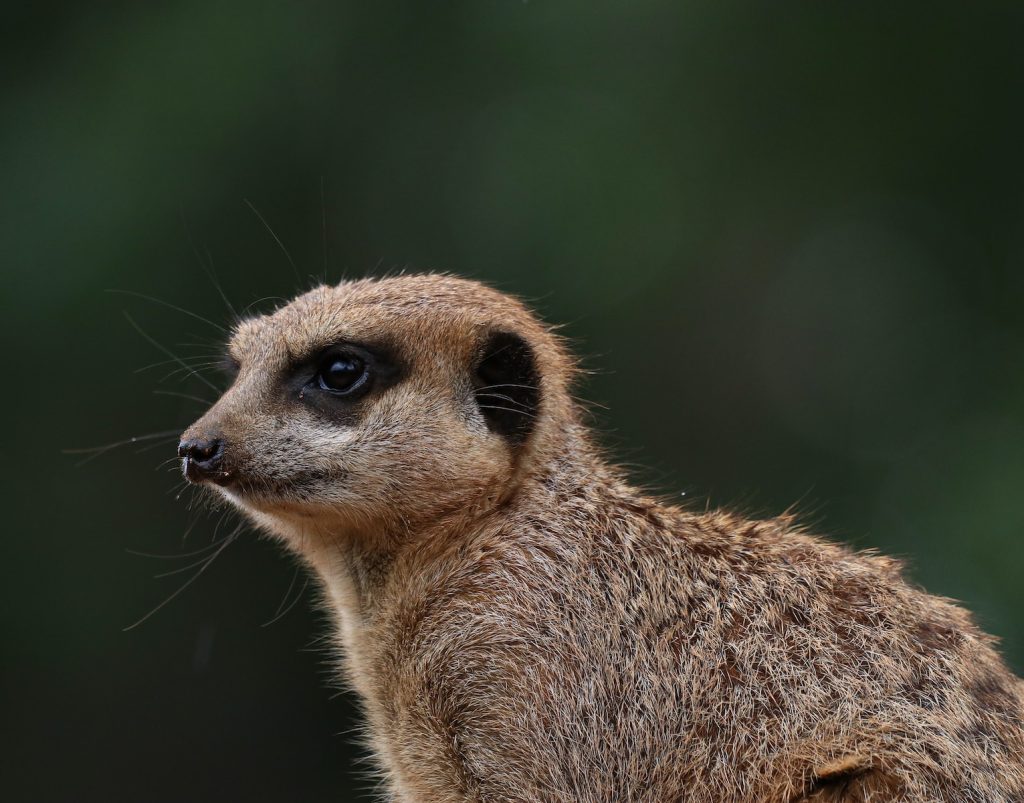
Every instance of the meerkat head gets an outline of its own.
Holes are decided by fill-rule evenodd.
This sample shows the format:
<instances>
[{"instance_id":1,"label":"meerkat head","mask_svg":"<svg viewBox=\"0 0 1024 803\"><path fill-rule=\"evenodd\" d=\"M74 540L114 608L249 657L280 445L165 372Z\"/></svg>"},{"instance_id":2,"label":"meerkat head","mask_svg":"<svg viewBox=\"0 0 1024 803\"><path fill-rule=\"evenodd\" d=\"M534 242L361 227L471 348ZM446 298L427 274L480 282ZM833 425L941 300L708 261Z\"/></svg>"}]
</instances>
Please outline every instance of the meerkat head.
<instances>
[{"instance_id":1,"label":"meerkat head","mask_svg":"<svg viewBox=\"0 0 1024 803\"><path fill-rule=\"evenodd\" d=\"M432 275L358 281L314 289L270 315L243 321L235 328L227 353L235 376L231 386L206 414L184 433L178 450L187 479L209 485L265 526L282 534L320 524L373 528L499 503L551 435L565 428L572 409L567 386L572 367L555 337L516 300L474 282Z\"/></svg>"}]
</instances>

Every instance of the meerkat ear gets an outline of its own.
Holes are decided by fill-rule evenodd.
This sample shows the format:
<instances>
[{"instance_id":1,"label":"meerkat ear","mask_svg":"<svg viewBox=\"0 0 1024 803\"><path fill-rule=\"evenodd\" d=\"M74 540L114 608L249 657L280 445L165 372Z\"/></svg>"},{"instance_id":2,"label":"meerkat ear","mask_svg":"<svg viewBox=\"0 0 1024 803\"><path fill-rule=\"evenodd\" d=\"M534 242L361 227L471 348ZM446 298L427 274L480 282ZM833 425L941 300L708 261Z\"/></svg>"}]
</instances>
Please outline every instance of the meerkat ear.
<instances>
[{"instance_id":1,"label":"meerkat ear","mask_svg":"<svg viewBox=\"0 0 1024 803\"><path fill-rule=\"evenodd\" d=\"M540 401L539 376L533 349L520 335L506 331L496 331L486 336L479 360L476 365L474 380L476 401L489 427L515 446L522 444L531 434Z\"/></svg>"}]
</instances>

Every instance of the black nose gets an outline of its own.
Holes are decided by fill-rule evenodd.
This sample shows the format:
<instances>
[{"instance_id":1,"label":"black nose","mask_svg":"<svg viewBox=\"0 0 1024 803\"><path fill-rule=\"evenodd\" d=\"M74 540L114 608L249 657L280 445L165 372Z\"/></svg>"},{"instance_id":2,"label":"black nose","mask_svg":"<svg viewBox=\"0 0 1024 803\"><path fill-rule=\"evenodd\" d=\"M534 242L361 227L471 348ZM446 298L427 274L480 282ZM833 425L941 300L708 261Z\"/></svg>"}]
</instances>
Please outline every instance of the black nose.
<instances>
[{"instance_id":1,"label":"black nose","mask_svg":"<svg viewBox=\"0 0 1024 803\"><path fill-rule=\"evenodd\" d=\"M205 480L219 481L226 477L223 467L224 441L220 438L206 439L194 438L181 441L178 448L178 455L182 460L182 469L185 476L190 482L201 482Z\"/></svg>"}]
</instances>

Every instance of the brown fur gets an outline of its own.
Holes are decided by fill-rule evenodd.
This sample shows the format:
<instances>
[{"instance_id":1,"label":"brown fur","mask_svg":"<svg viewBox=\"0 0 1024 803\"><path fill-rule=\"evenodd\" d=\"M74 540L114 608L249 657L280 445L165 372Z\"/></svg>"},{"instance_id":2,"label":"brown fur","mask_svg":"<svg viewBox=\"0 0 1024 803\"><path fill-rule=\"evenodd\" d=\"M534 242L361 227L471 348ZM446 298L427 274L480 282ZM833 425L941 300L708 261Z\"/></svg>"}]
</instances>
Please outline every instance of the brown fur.
<instances>
[{"instance_id":1,"label":"brown fur","mask_svg":"<svg viewBox=\"0 0 1024 803\"><path fill-rule=\"evenodd\" d=\"M243 322L230 347L242 369L232 388L186 435L225 438L229 482L219 491L304 558L318 575L338 622L346 675L364 703L372 749L395 801L945 801L967 803L1024 802L1024 691L964 609L906 584L896 561L811 537L788 518L754 522L726 512L694 513L659 503L639 492L601 458L570 395L574 367L561 342L519 302L474 282L427 274L317 288L269 316ZM339 340L388 343L406 365L403 379L363 400L336 422L282 384L291 364ZM541 391L528 439L517 445L489 429L474 401L471 373L487 334L512 330L532 346Z\"/></svg>"}]
</instances>

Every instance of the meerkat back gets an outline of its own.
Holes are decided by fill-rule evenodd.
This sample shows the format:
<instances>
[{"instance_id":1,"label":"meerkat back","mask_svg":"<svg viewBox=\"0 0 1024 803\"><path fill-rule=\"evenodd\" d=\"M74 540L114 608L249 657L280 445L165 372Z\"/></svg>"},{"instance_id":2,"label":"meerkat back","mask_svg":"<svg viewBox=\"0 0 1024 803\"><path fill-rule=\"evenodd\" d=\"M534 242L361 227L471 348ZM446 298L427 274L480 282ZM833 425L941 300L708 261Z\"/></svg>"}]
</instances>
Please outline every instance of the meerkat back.
<instances>
[{"instance_id":1,"label":"meerkat back","mask_svg":"<svg viewBox=\"0 0 1024 803\"><path fill-rule=\"evenodd\" d=\"M228 350L237 375L220 400L184 433L179 449L184 475L222 497L303 559L321 584L337 624L343 673L363 702L371 748L393 799L405 801L943 801L968 803L1024 801L1024 688L963 609L906 584L896 561L851 550L807 534L790 517L756 522L721 511L695 514L637 492L596 446L571 395L575 365L561 341L518 301L477 283L446 276L420 274L316 288L273 313L238 324Z\"/></svg>"}]
</instances>

